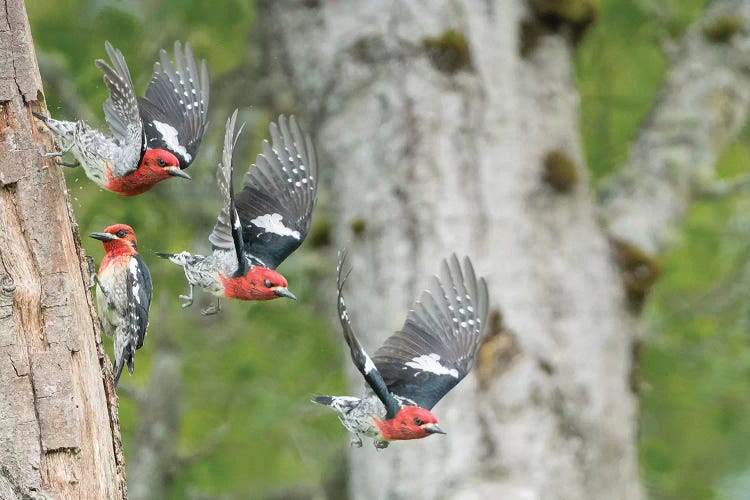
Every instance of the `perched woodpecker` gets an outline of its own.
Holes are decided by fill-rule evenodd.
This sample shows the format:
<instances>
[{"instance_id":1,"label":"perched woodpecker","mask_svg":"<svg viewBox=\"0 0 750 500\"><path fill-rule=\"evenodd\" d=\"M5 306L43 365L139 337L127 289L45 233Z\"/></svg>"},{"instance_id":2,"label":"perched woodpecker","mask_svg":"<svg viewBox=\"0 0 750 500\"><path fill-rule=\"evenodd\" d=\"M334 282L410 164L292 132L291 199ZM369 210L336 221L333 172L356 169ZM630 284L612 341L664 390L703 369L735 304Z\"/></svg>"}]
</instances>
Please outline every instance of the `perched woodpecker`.
<instances>
[{"instance_id":1,"label":"perched woodpecker","mask_svg":"<svg viewBox=\"0 0 750 500\"><path fill-rule=\"evenodd\" d=\"M102 330L113 337L115 357L114 376L116 386L126 363L131 376L133 374L135 351L142 347L147 332L149 311L152 295L152 283L150 273L142 257L138 254L136 237L132 228L124 224L118 224L107 227L104 232L90 233L91 237L102 241L105 250L105 254L93 283L97 284L96 297L98 314Z\"/></svg>"},{"instance_id":2,"label":"perched woodpecker","mask_svg":"<svg viewBox=\"0 0 750 500\"><path fill-rule=\"evenodd\" d=\"M430 411L437 402L466 376L471 369L485 328L488 308L488 290L484 278L477 279L470 259L464 258L462 266L454 254L443 262L440 278L436 277L413 306L401 330L389 337L370 359L353 332L343 295L343 288L346 277L342 278L345 255L341 255L338 267L338 314L353 362L367 383L363 397L315 396L313 401L330 407L338 413L340 421L353 435L351 443L358 448L362 446L362 435L373 438L375 447L379 449L387 447L390 441L418 439L437 433L444 434L435 415Z\"/></svg>"},{"instance_id":3,"label":"perched woodpecker","mask_svg":"<svg viewBox=\"0 0 750 500\"><path fill-rule=\"evenodd\" d=\"M314 148L308 135L302 132L295 119L281 116L277 123L270 124L271 144L264 140L263 151L245 176L243 190L233 194L233 177L232 156L237 137L241 131L234 134L237 110L227 121L222 161L217 172L217 181L223 197L224 204L209 240L213 248L211 255L205 256L184 252L177 254L157 253L182 267L190 286L188 295L179 295L185 308L193 303L193 287L198 286L219 297L216 305L203 310L202 314L212 314L220 311L220 297L251 301L271 300L280 297L296 298L288 289L287 280L274 269L301 245L309 231L318 183Z\"/></svg>"},{"instance_id":4,"label":"perched woodpecker","mask_svg":"<svg viewBox=\"0 0 750 500\"><path fill-rule=\"evenodd\" d=\"M161 49L161 62L155 62L153 75L144 97L137 97L128 67L121 52L106 41L105 47L113 66L98 59L95 64L103 73L110 95L103 105L104 115L113 136L109 137L82 121L72 122L56 120L34 113L52 132L61 150L44 156L60 157L71 151L77 161L70 163L58 160L60 164L73 167L81 165L89 178L101 187L122 196L134 196L149 190L160 181L173 177L191 178L182 170L189 166L197 153L206 127L209 92L206 64L203 60L199 71L189 43L183 49L179 41L174 44L174 65L165 51Z\"/></svg>"}]
</instances>

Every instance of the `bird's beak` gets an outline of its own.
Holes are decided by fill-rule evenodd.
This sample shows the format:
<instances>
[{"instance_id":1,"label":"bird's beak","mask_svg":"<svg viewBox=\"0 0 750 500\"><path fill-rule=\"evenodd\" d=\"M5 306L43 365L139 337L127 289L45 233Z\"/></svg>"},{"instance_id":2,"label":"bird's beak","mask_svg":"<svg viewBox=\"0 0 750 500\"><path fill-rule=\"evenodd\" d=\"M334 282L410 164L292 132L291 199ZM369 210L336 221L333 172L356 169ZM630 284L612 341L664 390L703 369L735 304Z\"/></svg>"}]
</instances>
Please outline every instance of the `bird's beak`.
<instances>
[{"instance_id":1,"label":"bird's beak","mask_svg":"<svg viewBox=\"0 0 750 500\"><path fill-rule=\"evenodd\" d=\"M117 237L111 234L107 233L99 232L96 232L89 235L92 238L105 242L112 241L118 239Z\"/></svg>"},{"instance_id":2,"label":"bird's beak","mask_svg":"<svg viewBox=\"0 0 750 500\"><path fill-rule=\"evenodd\" d=\"M191 177L180 168L178 167L168 167L165 169L170 176L174 176L183 178L191 181Z\"/></svg>"},{"instance_id":3,"label":"bird's beak","mask_svg":"<svg viewBox=\"0 0 750 500\"><path fill-rule=\"evenodd\" d=\"M423 430L430 434L446 434L438 425L433 423L429 423L422 426Z\"/></svg>"},{"instance_id":4,"label":"bird's beak","mask_svg":"<svg viewBox=\"0 0 750 500\"><path fill-rule=\"evenodd\" d=\"M295 300L297 300L296 296L286 288L284 287L277 287L273 288L275 295L276 295L280 297L286 297Z\"/></svg>"}]
</instances>

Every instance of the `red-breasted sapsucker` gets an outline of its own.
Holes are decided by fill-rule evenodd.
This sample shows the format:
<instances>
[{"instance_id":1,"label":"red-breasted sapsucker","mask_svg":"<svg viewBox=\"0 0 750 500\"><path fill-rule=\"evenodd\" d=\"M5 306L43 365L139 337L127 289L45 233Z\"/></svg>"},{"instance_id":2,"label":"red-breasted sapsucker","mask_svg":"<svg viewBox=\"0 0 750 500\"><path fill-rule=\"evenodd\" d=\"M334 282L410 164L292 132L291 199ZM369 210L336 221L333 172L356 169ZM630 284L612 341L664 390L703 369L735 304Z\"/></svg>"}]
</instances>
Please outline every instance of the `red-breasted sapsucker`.
<instances>
[{"instance_id":1,"label":"red-breasted sapsucker","mask_svg":"<svg viewBox=\"0 0 750 500\"><path fill-rule=\"evenodd\" d=\"M287 280L275 270L280 263L301 245L309 231L318 183L315 153L310 137L302 131L293 117L280 116L278 123L270 123L271 144L264 140L263 151L245 176L243 189L235 194L232 187L233 170L232 163L233 149L240 132L234 134L237 110L227 121L222 161L217 172L217 181L223 196L224 204L209 240L214 250L208 257L184 252L177 254L157 253L182 267L190 286L189 295L180 295L185 308L193 302L193 287L198 286L218 296L250 301L274 299L280 297L296 298L288 289ZM203 314L213 314L221 309L217 299L217 304L202 311Z\"/></svg>"},{"instance_id":2,"label":"red-breasted sapsucker","mask_svg":"<svg viewBox=\"0 0 750 500\"><path fill-rule=\"evenodd\" d=\"M361 435L373 438L375 448L385 448L393 440L420 439L436 433L444 433L438 425L438 418L429 410L448 392L465 377L472 367L483 335L488 311L488 290L484 278L477 279L470 259L464 258L462 266L454 254L442 262L440 278L436 277L413 306L401 330L389 337L370 359L353 332L343 295L343 288L346 276L342 278L345 255L341 254L338 266L338 314L353 361L367 383L364 398L340 396L315 396L313 401L330 407L339 413L339 419L352 434L352 445L362 447Z\"/></svg>"},{"instance_id":3,"label":"red-breasted sapsucker","mask_svg":"<svg viewBox=\"0 0 750 500\"><path fill-rule=\"evenodd\" d=\"M147 332L149 312L152 295L152 283L150 273L144 261L138 253L136 235L130 226L123 224L108 226L104 231L90 234L91 237L102 241L105 251L99 270L94 280L97 286L96 294L97 310L102 330L113 337L115 358L114 376L116 386L126 363L131 376L133 374L135 351L142 347Z\"/></svg>"},{"instance_id":4,"label":"red-breasted sapsucker","mask_svg":"<svg viewBox=\"0 0 750 500\"><path fill-rule=\"evenodd\" d=\"M67 166L82 166L87 176L99 186L122 196L134 196L149 190L160 181L173 177L191 178L182 170L189 166L197 153L206 127L209 92L206 64L203 60L199 71L189 43L183 49L179 42L174 43L174 65L165 51L161 50L161 62L155 63L152 77L144 97L137 97L128 67L121 52L106 41L105 47L113 66L100 59L95 63L103 73L110 95L103 105L104 115L113 136L107 136L82 121L72 122L56 120L34 113L50 129L61 151L44 155L58 158L69 152L77 159L74 163L57 162Z\"/></svg>"}]
</instances>

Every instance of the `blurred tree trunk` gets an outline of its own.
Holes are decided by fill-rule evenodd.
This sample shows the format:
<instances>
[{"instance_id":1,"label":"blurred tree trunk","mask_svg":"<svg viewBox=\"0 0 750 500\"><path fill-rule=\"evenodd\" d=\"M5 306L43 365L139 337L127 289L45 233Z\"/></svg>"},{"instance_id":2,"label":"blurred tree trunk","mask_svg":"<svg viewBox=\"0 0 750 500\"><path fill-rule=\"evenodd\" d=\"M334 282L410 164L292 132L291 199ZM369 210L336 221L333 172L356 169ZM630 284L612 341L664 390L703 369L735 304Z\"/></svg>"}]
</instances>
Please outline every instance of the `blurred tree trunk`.
<instances>
[{"instance_id":1,"label":"blurred tree trunk","mask_svg":"<svg viewBox=\"0 0 750 500\"><path fill-rule=\"evenodd\" d=\"M179 441L180 402L182 401L182 357L165 335L154 339L153 367L148 387L141 389L130 389L130 395L136 404L137 414L136 428L132 441L132 454L129 463L129 475L130 479L129 496L130 500L143 500L167 498L173 479L182 464L177 448Z\"/></svg>"},{"instance_id":2,"label":"blurred tree trunk","mask_svg":"<svg viewBox=\"0 0 750 500\"><path fill-rule=\"evenodd\" d=\"M46 112L35 54L23 0L0 0L0 150L0 498L127 498L127 494L116 401L110 365L101 345L96 317L86 286L88 274L81 250L78 229L73 220L60 167L39 157L41 145L51 146L49 138L35 123L30 111Z\"/></svg>"},{"instance_id":3,"label":"blurred tree trunk","mask_svg":"<svg viewBox=\"0 0 750 500\"><path fill-rule=\"evenodd\" d=\"M283 0L262 3L278 41L271 46L294 85L309 127L315 132L322 174L333 179L332 206L336 245L349 247L354 269L347 298L354 324L371 352L404 321L406 311L442 258L452 252L471 255L479 273L488 276L492 305L491 327L473 374L435 407L448 436L395 444L379 454L369 446L352 451L350 487L353 499L388 498L641 498L637 460L637 381L639 310L659 271L655 254L661 247L639 236L645 231L651 239L677 226L689 203L696 180L711 172L716 157L745 121L748 102L747 43L733 43L739 31L716 37L707 37L705 26L724 14L746 19L748 1L714 1L705 18L688 32L653 114L637 140L627 167L609 183L603 209L613 233L603 223L583 163L578 122L579 95L575 84L573 58L576 43L595 16L594 2L524 0L398 1L335 1ZM351 378L359 391L361 377Z\"/></svg>"}]
</instances>

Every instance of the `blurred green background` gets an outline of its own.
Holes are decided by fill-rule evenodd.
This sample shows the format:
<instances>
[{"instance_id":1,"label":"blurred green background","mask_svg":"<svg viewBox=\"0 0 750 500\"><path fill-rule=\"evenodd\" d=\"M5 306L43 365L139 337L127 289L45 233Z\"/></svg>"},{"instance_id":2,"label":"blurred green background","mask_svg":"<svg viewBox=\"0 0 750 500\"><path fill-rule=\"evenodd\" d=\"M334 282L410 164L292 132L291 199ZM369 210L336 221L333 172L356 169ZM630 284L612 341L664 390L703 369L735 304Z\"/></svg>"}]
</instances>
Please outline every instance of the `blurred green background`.
<instances>
[{"instance_id":1,"label":"blurred green background","mask_svg":"<svg viewBox=\"0 0 750 500\"><path fill-rule=\"evenodd\" d=\"M212 88L209 136L190 172L193 182L165 181L147 195L125 200L96 189L78 168L65 173L82 235L119 221L133 225L155 281L155 296L146 348L138 351L135 377L123 376L120 409L126 456L132 460L137 440L136 402L150 393L176 402L180 411L175 428L175 464L168 487L168 498L294 498L339 491L348 439L333 415L307 402L311 392L343 393L342 348L338 331L328 327L328 313L316 287L319 276L332 270L324 217L318 212L314 237L281 268L300 300L254 304L224 301L222 315L203 319L198 311L212 299L203 293L190 310L180 310L177 294L187 291L181 268L155 258L151 251L208 250L207 238L220 205L214 178L224 121L233 107L241 107L241 119L249 123L235 161L241 175L257 153L269 119L280 112L293 112L290 85L269 85L252 1L228 0L220 5L199 0L128 1L106 0L31 0L27 5L50 112L57 118L83 118L103 127L101 109L107 93L92 60L104 56L103 43L107 39L124 52L139 91L146 87L159 48L170 48L174 39L189 40L198 56L208 59ZM725 200L696 202L669 252L661 258L662 277L647 304L641 370L642 417L640 435L641 473L649 495L656 499L746 498L750 487L750 391L749 307L750 197L736 196ZM581 95L581 129L591 176L595 184L625 161L629 145L652 106L666 68L664 52L702 12L707 0L602 0L599 16L577 50L577 78ZM151 380L154 358L162 352L174 353L182 362L177 392L158 393L160 380ZM726 178L746 172L750 157L749 130L722 155L718 171ZM98 242L84 238L87 253L99 259L103 253Z\"/></svg>"}]
</instances>

